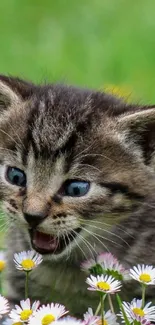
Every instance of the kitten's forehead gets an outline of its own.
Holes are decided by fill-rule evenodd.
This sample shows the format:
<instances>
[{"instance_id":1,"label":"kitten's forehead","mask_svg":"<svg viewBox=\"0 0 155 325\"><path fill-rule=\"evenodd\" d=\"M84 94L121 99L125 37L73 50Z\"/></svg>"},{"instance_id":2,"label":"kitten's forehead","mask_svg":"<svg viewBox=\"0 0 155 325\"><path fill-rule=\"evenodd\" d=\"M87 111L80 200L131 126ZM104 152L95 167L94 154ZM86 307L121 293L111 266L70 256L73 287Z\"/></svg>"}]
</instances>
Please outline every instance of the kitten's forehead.
<instances>
[{"instance_id":1,"label":"kitten's forehead","mask_svg":"<svg viewBox=\"0 0 155 325\"><path fill-rule=\"evenodd\" d=\"M106 94L71 87L56 85L32 87L31 94L26 100L22 102L23 106L15 107L8 111L9 117L9 121L4 124L4 133L2 130L3 142L5 147L15 151L20 148L21 159L25 167L28 164L29 156L32 151L36 162L40 161L44 167L46 160L53 164L63 155L66 166L74 161L76 156L81 157L81 153L85 155L92 154L89 160L83 162L82 168L87 165L93 165L93 157L97 164L97 158L102 153L108 150L108 155L113 155L111 142L113 142L112 136L114 136L115 130L115 121L111 116L111 111L115 109L118 104L117 100L107 96ZM7 130L8 136L4 137L5 130ZM108 146L108 136L111 139Z\"/></svg>"},{"instance_id":2,"label":"kitten's forehead","mask_svg":"<svg viewBox=\"0 0 155 325\"><path fill-rule=\"evenodd\" d=\"M81 139L80 147L83 146L84 141L88 146L89 139L93 139L94 135L99 124L107 114L108 110L118 104L118 100L110 97L103 93L61 85L55 85L37 86L26 84L27 86L18 81L13 83L13 88L21 93L21 86L19 90L19 85L22 86L22 98L6 112L2 120L0 137L5 146L16 150L17 143L23 152L22 157L25 165L27 154L32 146L36 157L45 157L54 155L58 156L60 151L66 152L66 150L75 147L75 143L79 139ZM26 92L23 98L23 94L26 86ZM4 137L7 129L8 136ZM76 149L79 150L79 149L76 144Z\"/></svg>"},{"instance_id":3,"label":"kitten's forehead","mask_svg":"<svg viewBox=\"0 0 155 325\"><path fill-rule=\"evenodd\" d=\"M85 118L88 112L91 107L91 96L89 92L84 93L82 92L77 93L77 90L65 87L61 89L58 87L50 87L44 90L44 92L40 94L33 97L30 103L31 109L29 113L29 127L28 136L31 137L32 147L39 151L42 156L41 150L48 152L49 150L53 153L57 150L61 148L65 147L69 140L71 143L75 137L75 131L77 134L77 128L82 124L81 131L85 129L84 126L86 123Z\"/></svg>"}]
</instances>

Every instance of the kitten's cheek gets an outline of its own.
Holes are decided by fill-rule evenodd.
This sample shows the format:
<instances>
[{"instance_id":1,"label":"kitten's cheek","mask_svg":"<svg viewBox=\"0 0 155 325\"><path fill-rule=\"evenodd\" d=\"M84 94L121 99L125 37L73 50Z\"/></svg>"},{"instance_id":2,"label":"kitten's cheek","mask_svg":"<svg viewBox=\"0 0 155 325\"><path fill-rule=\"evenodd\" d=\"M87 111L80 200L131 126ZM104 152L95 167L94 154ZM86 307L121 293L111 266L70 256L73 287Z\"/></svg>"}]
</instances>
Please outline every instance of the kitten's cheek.
<instances>
[{"instance_id":1,"label":"kitten's cheek","mask_svg":"<svg viewBox=\"0 0 155 325\"><path fill-rule=\"evenodd\" d=\"M2 208L5 214L8 215L10 214L13 215L17 214L17 209L13 208L12 205L11 206L8 202L4 202L2 206Z\"/></svg>"}]
</instances>

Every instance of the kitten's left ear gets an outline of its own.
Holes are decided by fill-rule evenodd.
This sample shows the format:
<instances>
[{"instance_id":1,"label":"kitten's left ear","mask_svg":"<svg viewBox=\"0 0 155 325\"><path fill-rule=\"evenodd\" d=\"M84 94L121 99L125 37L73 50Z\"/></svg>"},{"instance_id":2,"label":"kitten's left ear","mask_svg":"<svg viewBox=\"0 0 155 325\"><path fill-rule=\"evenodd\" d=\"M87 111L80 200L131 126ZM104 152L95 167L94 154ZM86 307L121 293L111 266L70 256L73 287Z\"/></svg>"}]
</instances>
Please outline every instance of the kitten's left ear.
<instances>
[{"instance_id":1,"label":"kitten's left ear","mask_svg":"<svg viewBox=\"0 0 155 325\"><path fill-rule=\"evenodd\" d=\"M145 157L147 161L155 151L155 106L152 106L148 107L144 107L132 108L124 114L119 116L118 119L118 126L119 132L123 133L126 138L126 141L132 141L134 145L135 144L141 148L144 157Z\"/></svg>"},{"instance_id":2,"label":"kitten's left ear","mask_svg":"<svg viewBox=\"0 0 155 325\"><path fill-rule=\"evenodd\" d=\"M14 105L21 102L22 101L27 99L31 94L33 85L17 78L9 77L1 75L0 76L0 111L2 111L8 108L9 106Z\"/></svg>"}]
</instances>

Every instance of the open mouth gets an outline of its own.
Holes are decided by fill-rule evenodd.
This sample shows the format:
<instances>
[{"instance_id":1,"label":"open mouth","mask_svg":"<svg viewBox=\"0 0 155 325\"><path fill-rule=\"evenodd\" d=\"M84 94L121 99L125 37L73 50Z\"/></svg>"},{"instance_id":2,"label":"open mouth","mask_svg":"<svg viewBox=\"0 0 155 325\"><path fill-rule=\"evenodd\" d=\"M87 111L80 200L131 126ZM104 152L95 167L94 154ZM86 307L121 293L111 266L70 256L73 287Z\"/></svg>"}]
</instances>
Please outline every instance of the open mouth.
<instances>
[{"instance_id":1,"label":"open mouth","mask_svg":"<svg viewBox=\"0 0 155 325\"><path fill-rule=\"evenodd\" d=\"M72 242L77 235L81 230L81 228L78 228L73 231L75 232L71 232L66 235L60 236L59 237L48 234L43 233L33 229L30 230L31 243L33 248L34 249L41 254L59 254L68 246L70 242Z\"/></svg>"}]
</instances>

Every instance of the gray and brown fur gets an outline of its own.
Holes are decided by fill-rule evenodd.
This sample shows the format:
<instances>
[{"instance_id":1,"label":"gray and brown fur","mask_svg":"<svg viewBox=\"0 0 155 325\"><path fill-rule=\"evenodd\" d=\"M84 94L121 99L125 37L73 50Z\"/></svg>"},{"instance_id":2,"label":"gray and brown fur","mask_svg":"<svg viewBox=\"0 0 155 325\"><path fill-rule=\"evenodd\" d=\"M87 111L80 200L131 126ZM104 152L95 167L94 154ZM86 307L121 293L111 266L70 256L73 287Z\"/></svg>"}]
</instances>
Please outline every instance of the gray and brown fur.
<instances>
[{"instance_id":1,"label":"gray and brown fur","mask_svg":"<svg viewBox=\"0 0 155 325\"><path fill-rule=\"evenodd\" d=\"M36 270L31 273L30 296L43 302L50 301L56 301L64 304L74 315L86 311L87 307L97 303L95 294L88 292L85 282L86 275L80 270L80 264L84 259L94 257L98 252L111 251L127 267L138 263L155 264L155 201L154 197L155 189L154 155L155 141L155 107L144 107L133 105L128 105L122 101L101 92L61 85L35 85L16 78L0 76L0 196L6 216L5 218L8 229L6 237L6 243L8 254L8 297L14 302L20 301L24 294L23 273L16 270L13 261L13 253L31 248L28 230L29 225L24 218L24 213L32 214L45 213L47 217L38 225L38 230L56 236L64 235L78 228L83 228L76 238L60 256L54 255L45 257L43 262ZM62 186L67 179L78 179L90 182L90 190L85 196L76 198L63 195ZM19 168L24 171L27 177L27 184L25 189L10 184L5 177L5 169L7 165Z\"/></svg>"}]
</instances>

